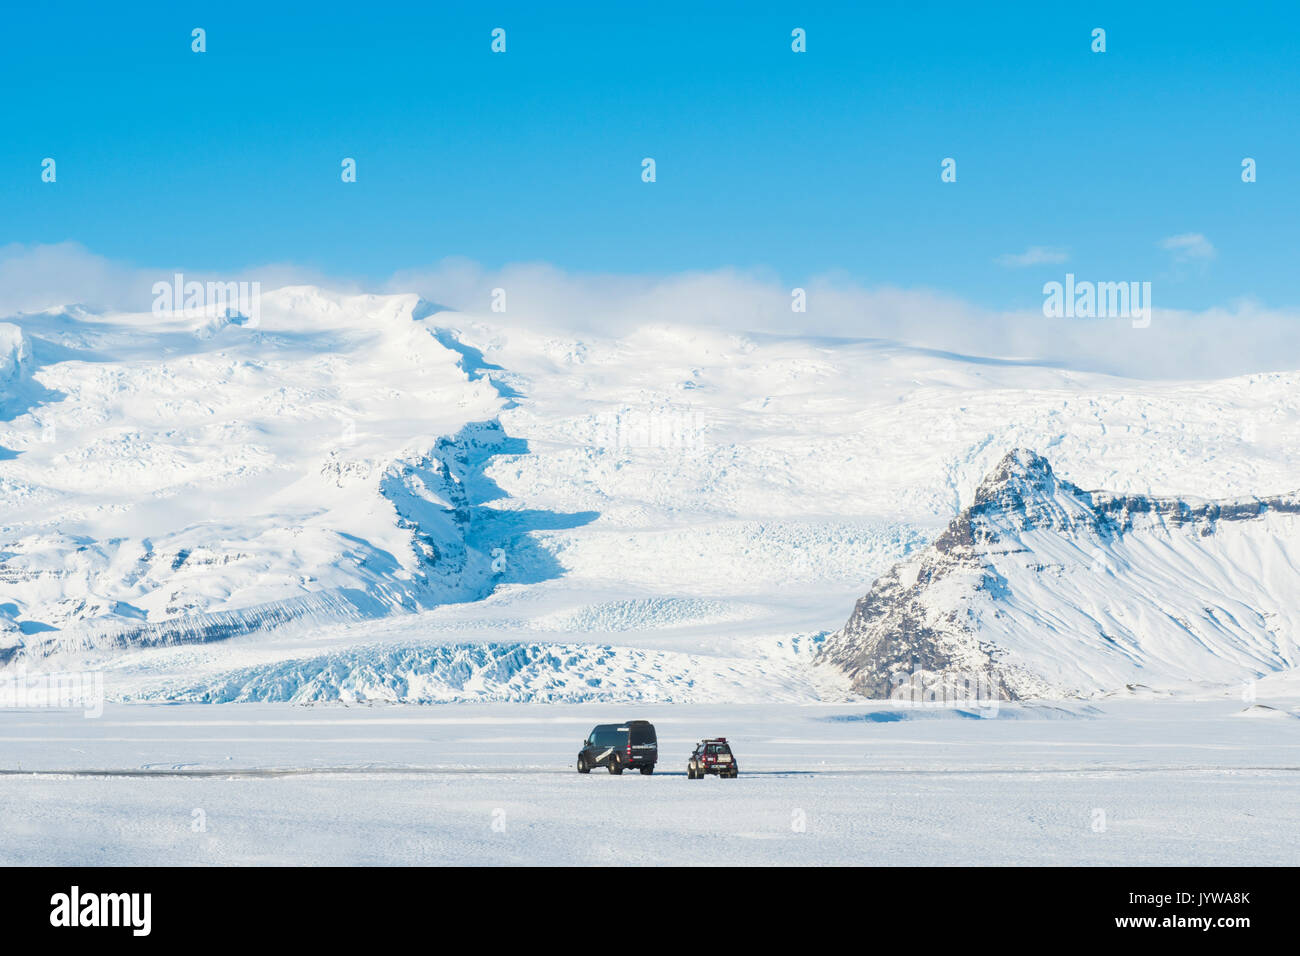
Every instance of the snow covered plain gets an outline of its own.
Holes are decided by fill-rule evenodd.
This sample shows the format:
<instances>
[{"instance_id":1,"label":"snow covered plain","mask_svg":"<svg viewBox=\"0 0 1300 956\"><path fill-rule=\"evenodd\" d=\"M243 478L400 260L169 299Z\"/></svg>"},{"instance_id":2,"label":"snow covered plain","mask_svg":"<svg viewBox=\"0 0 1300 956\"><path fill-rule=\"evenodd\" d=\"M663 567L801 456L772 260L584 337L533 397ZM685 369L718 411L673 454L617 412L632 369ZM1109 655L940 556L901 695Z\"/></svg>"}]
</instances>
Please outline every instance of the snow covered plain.
<instances>
[{"instance_id":1,"label":"snow covered plain","mask_svg":"<svg viewBox=\"0 0 1300 956\"><path fill-rule=\"evenodd\" d=\"M0 775L0 864L890 864L1295 864L1300 861L1300 700L1294 686L1251 707L1229 696L1184 700L1001 704L995 712L914 709L881 703L733 705L456 704L440 706L110 705L100 719L84 719L77 711L10 711L0 723L6 769ZM572 765L580 742L594 723L636 716L656 722L662 762L656 775L577 774ZM731 738L742 767L738 780L687 780L684 759L696 738L719 733Z\"/></svg>"}]
</instances>

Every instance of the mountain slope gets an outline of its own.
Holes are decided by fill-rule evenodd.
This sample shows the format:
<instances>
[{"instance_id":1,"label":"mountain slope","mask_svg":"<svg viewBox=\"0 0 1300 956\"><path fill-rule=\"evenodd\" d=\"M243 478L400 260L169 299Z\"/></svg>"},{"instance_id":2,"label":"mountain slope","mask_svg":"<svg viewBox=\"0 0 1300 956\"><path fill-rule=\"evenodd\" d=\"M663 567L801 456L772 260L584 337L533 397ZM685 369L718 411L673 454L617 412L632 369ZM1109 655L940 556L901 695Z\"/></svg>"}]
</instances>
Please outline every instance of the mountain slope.
<instances>
[{"instance_id":1,"label":"mountain slope","mask_svg":"<svg viewBox=\"0 0 1300 956\"><path fill-rule=\"evenodd\" d=\"M485 596L495 584L489 553L496 543L478 533L486 502L504 495L481 475L492 455L515 450L495 418L503 402L490 382L473 379L425 321L430 308L415 296L334 296L307 289L287 289L265 295L260 326L174 313L101 316L75 309L18 317L23 329L0 325L0 386L11 452L0 474L0 659L82 648L123 648L218 640L298 621L354 620Z\"/></svg>"},{"instance_id":2,"label":"mountain slope","mask_svg":"<svg viewBox=\"0 0 1300 956\"><path fill-rule=\"evenodd\" d=\"M1300 495L1218 501L1085 491L1057 477L1046 460L1030 450L1009 452L978 488L972 501L930 547L891 568L858 603L846 624L828 640L821 657L846 670L859 694L881 697L984 681L1005 698L1091 694L1139 683L1152 686L1243 681L1296 666L1300 658Z\"/></svg>"},{"instance_id":3,"label":"mountain slope","mask_svg":"<svg viewBox=\"0 0 1300 956\"><path fill-rule=\"evenodd\" d=\"M442 674L426 696L548 694L545 663L555 659L562 694L612 697L650 686L679 700L843 693L842 672L808 665L823 637L843 624L843 610L896 563L924 549L972 499L1007 447L1050 449L1053 463L1081 483L1139 497L1172 489L1213 497L1288 487L1300 464L1300 374L1279 372L1208 382L1140 382L1014 359L940 353L877 340L779 336L655 323L604 335L538 325L503 313L448 313L413 295L351 295L296 286L262 294L259 320L210 313L95 314L77 306L0 321L0 667L103 669L112 695L244 700L274 693L328 698L354 686L378 694L383 661L401 661L398 698ZM516 681L466 675L442 647L477 645L494 655L538 654ZM598 662L616 647L617 679ZM721 676L690 684L694 671Z\"/></svg>"}]
</instances>

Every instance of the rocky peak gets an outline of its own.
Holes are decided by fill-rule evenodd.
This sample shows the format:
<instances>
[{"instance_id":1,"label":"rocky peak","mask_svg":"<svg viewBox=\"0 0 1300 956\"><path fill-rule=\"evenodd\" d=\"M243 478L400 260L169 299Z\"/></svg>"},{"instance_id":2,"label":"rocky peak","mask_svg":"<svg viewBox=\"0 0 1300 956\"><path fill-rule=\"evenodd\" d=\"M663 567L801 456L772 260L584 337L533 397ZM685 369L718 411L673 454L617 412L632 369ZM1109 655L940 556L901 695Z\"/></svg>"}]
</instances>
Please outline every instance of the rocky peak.
<instances>
[{"instance_id":1,"label":"rocky peak","mask_svg":"<svg viewBox=\"0 0 1300 956\"><path fill-rule=\"evenodd\" d=\"M980 483L971 506L965 513L976 530L976 537L996 536L996 528L1012 527L1018 530L1027 530L1035 527L1070 528L1081 524L1096 528L1100 519L1093 509L1092 495L1057 477L1046 459L1031 449L1017 448L1008 452Z\"/></svg>"},{"instance_id":2,"label":"rocky peak","mask_svg":"<svg viewBox=\"0 0 1300 956\"><path fill-rule=\"evenodd\" d=\"M1009 451L981 482L975 494L974 504L978 505L990 502L1003 500L1010 495L1022 499L1027 494L1053 494L1056 484L1056 478L1048 461L1031 449L1017 448Z\"/></svg>"}]
</instances>

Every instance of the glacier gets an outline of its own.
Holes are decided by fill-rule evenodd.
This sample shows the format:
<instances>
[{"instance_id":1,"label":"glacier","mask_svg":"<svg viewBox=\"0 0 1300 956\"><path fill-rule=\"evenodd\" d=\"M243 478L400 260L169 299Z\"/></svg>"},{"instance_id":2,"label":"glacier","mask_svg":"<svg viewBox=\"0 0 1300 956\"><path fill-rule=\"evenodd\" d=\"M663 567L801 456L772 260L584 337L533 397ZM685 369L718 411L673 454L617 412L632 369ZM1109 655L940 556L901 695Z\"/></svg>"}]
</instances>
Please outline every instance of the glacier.
<instances>
[{"instance_id":1,"label":"glacier","mask_svg":"<svg viewBox=\"0 0 1300 956\"><path fill-rule=\"evenodd\" d=\"M1269 372L1207 382L1128 379L1025 359L949 354L881 340L799 337L657 323L603 335L442 308L415 295L367 295L296 286L263 293L257 323L175 313L101 314L76 306L0 318L0 668L97 668L117 699L476 700L840 700L884 689L875 678L902 660L867 665L843 625L854 603L925 563L1011 449L1035 449L1077 488L1111 488L1109 500L1026 487L1026 507L1064 510L1057 524L1014 529L1034 559L997 559L990 574L962 565L925 593L926 614L967 614L981 634L962 666L997 667L1008 695L1092 695L1143 687L1223 685L1294 668L1291 520L1282 508L1236 518L1232 509L1294 487L1300 435L1300 373ZM1198 519L1151 512L1123 502L1174 502ZM1084 520L1089 507L1116 526L1104 534Z\"/></svg>"}]
</instances>

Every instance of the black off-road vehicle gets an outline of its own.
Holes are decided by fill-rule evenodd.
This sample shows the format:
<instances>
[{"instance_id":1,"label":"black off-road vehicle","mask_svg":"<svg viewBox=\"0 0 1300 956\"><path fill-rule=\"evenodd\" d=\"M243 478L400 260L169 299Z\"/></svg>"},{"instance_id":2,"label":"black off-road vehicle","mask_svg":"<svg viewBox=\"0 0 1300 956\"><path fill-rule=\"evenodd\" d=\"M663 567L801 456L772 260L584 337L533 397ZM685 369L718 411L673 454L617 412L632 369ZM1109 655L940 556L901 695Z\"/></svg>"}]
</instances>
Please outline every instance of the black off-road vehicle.
<instances>
[{"instance_id":1,"label":"black off-road vehicle","mask_svg":"<svg viewBox=\"0 0 1300 956\"><path fill-rule=\"evenodd\" d=\"M655 728L649 721L636 720L618 724L597 725L584 743L577 757L577 770L581 773L589 773L592 768L605 766L611 774L621 774L624 769L637 769L644 775L652 775L658 754Z\"/></svg>"}]
</instances>

